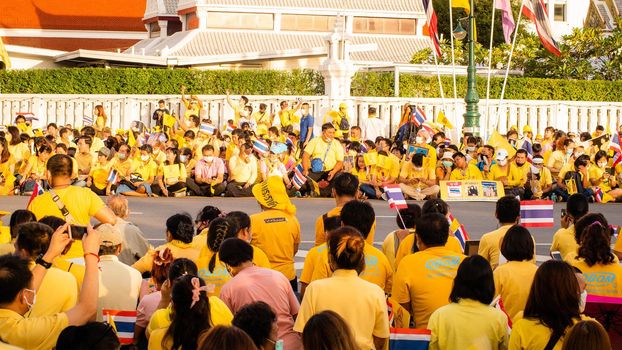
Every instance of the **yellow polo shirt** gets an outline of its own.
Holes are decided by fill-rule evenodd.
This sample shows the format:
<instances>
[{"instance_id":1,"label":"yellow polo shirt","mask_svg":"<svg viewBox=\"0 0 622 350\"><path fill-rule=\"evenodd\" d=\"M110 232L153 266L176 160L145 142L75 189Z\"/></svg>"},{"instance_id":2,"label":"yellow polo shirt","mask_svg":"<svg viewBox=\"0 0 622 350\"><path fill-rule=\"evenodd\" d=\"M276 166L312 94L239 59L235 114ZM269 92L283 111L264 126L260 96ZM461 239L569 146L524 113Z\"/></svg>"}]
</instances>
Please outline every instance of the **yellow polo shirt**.
<instances>
[{"instance_id":1,"label":"yellow polo shirt","mask_svg":"<svg viewBox=\"0 0 622 350\"><path fill-rule=\"evenodd\" d=\"M406 256L399 265L394 278L392 294L392 298L400 304L410 303L415 323L415 328L426 328L431 314L439 308L449 303L449 297L458 268L465 256L454 252L443 247L432 247L422 251Z\"/></svg>"},{"instance_id":2,"label":"yellow polo shirt","mask_svg":"<svg viewBox=\"0 0 622 350\"><path fill-rule=\"evenodd\" d=\"M50 316L26 318L11 310L5 309L0 309L0 339L12 345L31 350L48 350L54 348L61 332L70 325L66 313L60 313Z\"/></svg>"},{"instance_id":3,"label":"yellow polo shirt","mask_svg":"<svg viewBox=\"0 0 622 350\"><path fill-rule=\"evenodd\" d=\"M85 266L71 262L61 257L57 257L53 263L53 267L60 269L62 271L68 272L74 277L76 285L78 292L82 288L85 272Z\"/></svg>"},{"instance_id":4,"label":"yellow polo shirt","mask_svg":"<svg viewBox=\"0 0 622 350\"><path fill-rule=\"evenodd\" d=\"M408 255L412 254L412 247L414 243L415 238L414 229L412 234L407 235L402 241L398 247L398 250L395 257L395 270L398 267L402 259ZM454 236L450 235L444 247L449 250L457 254L463 254L462 247L458 239Z\"/></svg>"},{"instance_id":5,"label":"yellow polo shirt","mask_svg":"<svg viewBox=\"0 0 622 350\"><path fill-rule=\"evenodd\" d=\"M483 180L483 176L481 171L473 164L468 164L467 169L463 172L457 168L452 171L450 175L450 180L454 181L471 180Z\"/></svg>"},{"instance_id":6,"label":"yellow polo shirt","mask_svg":"<svg viewBox=\"0 0 622 350\"><path fill-rule=\"evenodd\" d=\"M321 255L326 254L327 246L324 242L323 244L314 247L309 250L305 258L302 272L299 281L303 283L309 284L312 280L313 275L317 265L321 263L320 259Z\"/></svg>"},{"instance_id":7,"label":"yellow polo shirt","mask_svg":"<svg viewBox=\"0 0 622 350\"><path fill-rule=\"evenodd\" d=\"M286 127L294 124L300 121L299 117L295 115L296 110L292 109L288 109L286 110L280 110L278 113L282 127Z\"/></svg>"},{"instance_id":8,"label":"yellow polo shirt","mask_svg":"<svg viewBox=\"0 0 622 350\"><path fill-rule=\"evenodd\" d=\"M508 328L507 316L501 311L489 305L470 299L461 299L456 303L451 303L440 308L431 315L428 326L431 332L430 350L445 349L507 349L508 341Z\"/></svg>"},{"instance_id":9,"label":"yellow polo shirt","mask_svg":"<svg viewBox=\"0 0 622 350\"><path fill-rule=\"evenodd\" d=\"M74 307L77 301L78 290L75 277L71 273L63 271L57 268L53 267L48 269L37 292L37 301L31 310L25 316L29 318L54 315L61 312L64 312ZM35 267L35 263L31 262L30 267L31 271Z\"/></svg>"},{"instance_id":10,"label":"yellow polo shirt","mask_svg":"<svg viewBox=\"0 0 622 350\"><path fill-rule=\"evenodd\" d=\"M291 281L296 277L296 272L294 266L294 247L300 243L300 225L296 217L279 210L266 210L250 216L253 235L251 243L261 249L267 256L273 269L282 273Z\"/></svg>"},{"instance_id":11,"label":"yellow polo shirt","mask_svg":"<svg viewBox=\"0 0 622 350\"><path fill-rule=\"evenodd\" d=\"M130 175L132 169L133 163L132 161L128 159L129 160L119 161L119 160L114 162L113 169L117 170L119 177L126 177Z\"/></svg>"},{"instance_id":12,"label":"yellow polo shirt","mask_svg":"<svg viewBox=\"0 0 622 350\"><path fill-rule=\"evenodd\" d=\"M514 323L518 320L517 314L524 310L529 294L531 285L537 270L537 265L528 261L510 261L505 264L498 266L493 272L495 287L495 295L500 295L507 313Z\"/></svg>"},{"instance_id":13,"label":"yellow polo shirt","mask_svg":"<svg viewBox=\"0 0 622 350\"><path fill-rule=\"evenodd\" d=\"M403 179L410 180L414 179L427 180L436 180L435 167L424 167L420 170L416 170L412 162L405 162L401 168L399 177ZM421 188L425 188L429 186L421 182L414 186Z\"/></svg>"},{"instance_id":14,"label":"yellow polo shirt","mask_svg":"<svg viewBox=\"0 0 622 350\"><path fill-rule=\"evenodd\" d=\"M574 257L578 252L579 245L575 239L575 229L573 224L567 228L561 228L555 232L550 249L551 252L555 251L559 251L562 257L572 256Z\"/></svg>"},{"instance_id":15,"label":"yellow polo shirt","mask_svg":"<svg viewBox=\"0 0 622 350\"><path fill-rule=\"evenodd\" d=\"M480 240L478 251L478 255L480 255L490 262L493 271L499 264L500 248L502 240L507 232L513 225L512 223L508 225L504 225L493 231L488 233L484 234ZM535 264L536 250L536 243L532 235L532 239L534 240L534 256L531 261Z\"/></svg>"},{"instance_id":16,"label":"yellow polo shirt","mask_svg":"<svg viewBox=\"0 0 622 350\"><path fill-rule=\"evenodd\" d=\"M597 264L590 267L583 259L580 258L571 262L572 265L580 269L586 278L586 289L589 294L614 297L622 297L622 267L617 260L607 265L601 264Z\"/></svg>"},{"instance_id":17,"label":"yellow polo shirt","mask_svg":"<svg viewBox=\"0 0 622 350\"><path fill-rule=\"evenodd\" d=\"M158 169L157 175L163 177L163 182L168 185L172 185L178 182L185 182L187 177L186 170L185 166L182 164L178 164L166 165L162 164Z\"/></svg>"},{"instance_id":18,"label":"yellow polo shirt","mask_svg":"<svg viewBox=\"0 0 622 350\"><path fill-rule=\"evenodd\" d=\"M321 215L316 219L315 228L315 246L318 246L326 242L326 234L324 228L324 224L323 215ZM372 244L374 243L375 230L376 226L376 221L374 218L374 222L371 229L369 234L366 240L367 243ZM324 214L328 217L340 216L342 207L336 207Z\"/></svg>"},{"instance_id":19,"label":"yellow polo shirt","mask_svg":"<svg viewBox=\"0 0 622 350\"><path fill-rule=\"evenodd\" d=\"M355 270L336 270L331 277L313 282L307 287L293 330L301 334L308 320L315 314L325 310L330 310L339 314L350 328L360 349L375 349L373 337L384 338L389 338L389 327L387 307L385 295L381 288L358 277Z\"/></svg>"},{"instance_id":20,"label":"yellow polo shirt","mask_svg":"<svg viewBox=\"0 0 622 350\"><path fill-rule=\"evenodd\" d=\"M154 251L158 252L166 248L169 248L174 259L182 258L186 258L196 263L196 262L200 255L200 251L192 246L192 243L185 243L177 240L173 240L147 252L142 258L132 265L132 267L143 273L152 269L154 258Z\"/></svg>"},{"instance_id":21,"label":"yellow polo shirt","mask_svg":"<svg viewBox=\"0 0 622 350\"><path fill-rule=\"evenodd\" d=\"M324 161L324 170L327 171L332 170L338 162L342 162L344 158L344 150L339 141L333 139L329 144L321 137L314 137L308 144L303 151L310 155L311 160L318 158Z\"/></svg>"},{"instance_id":22,"label":"yellow polo shirt","mask_svg":"<svg viewBox=\"0 0 622 350\"><path fill-rule=\"evenodd\" d=\"M364 248L365 262L365 269L360 273L359 277L382 288L388 295L392 291L393 270L386 256L378 249L367 243L366 243ZM330 277L333 273L328 262L328 250L324 249L322 254L317 257L316 263L311 280L311 283L313 281Z\"/></svg>"},{"instance_id":23,"label":"yellow polo shirt","mask_svg":"<svg viewBox=\"0 0 622 350\"><path fill-rule=\"evenodd\" d=\"M75 220L76 224L85 226L89 224L91 218L101 209L106 207L101 198L88 188L84 188L73 186L66 187L54 190L60 199L60 201L64 204ZM57 205L52 198L51 194L46 191L45 193L36 197L27 208L33 212L38 220L46 216L54 216L63 219L65 219Z\"/></svg>"},{"instance_id":24,"label":"yellow polo shirt","mask_svg":"<svg viewBox=\"0 0 622 350\"><path fill-rule=\"evenodd\" d=\"M517 321L513 326L509 341L509 350L534 349L544 349L550 338L552 333L551 329L543 324L538 319L524 318ZM553 350L561 350L564 339L563 335L553 348ZM589 320L592 318L581 316L582 320ZM574 320L574 323L578 322L580 320ZM568 332L568 328L565 333L566 335Z\"/></svg>"},{"instance_id":25,"label":"yellow polo shirt","mask_svg":"<svg viewBox=\"0 0 622 350\"><path fill-rule=\"evenodd\" d=\"M545 163L547 168L552 168L561 169L566 163L567 157L565 153L558 150L557 151L553 151L549 156Z\"/></svg>"},{"instance_id":26,"label":"yellow polo shirt","mask_svg":"<svg viewBox=\"0 0 622 350\"><path fill-rule=\"evenodd\" d=\"M95 187L101 190L105 189L108 184L108 179L110 172L113 167L113 162L108 162L104 165L97 163L91 167L91 170L89 174L92 178L93 183Z\"/></svg>"},{"instance_id":27,"label":"yellow polo shirt","mask_svg":"<svg viewBox=\"0 0 622 350\"><path fill-rule=\"evenodd\" d=\"M141 160L135 161L134 165L132 168L132 173L136 173L140 174L144 181L149 181L151 178L152 182L157 173L158 166L157 166L156 162L151 159L145 163Z\"/></svg>"}]
</instances>

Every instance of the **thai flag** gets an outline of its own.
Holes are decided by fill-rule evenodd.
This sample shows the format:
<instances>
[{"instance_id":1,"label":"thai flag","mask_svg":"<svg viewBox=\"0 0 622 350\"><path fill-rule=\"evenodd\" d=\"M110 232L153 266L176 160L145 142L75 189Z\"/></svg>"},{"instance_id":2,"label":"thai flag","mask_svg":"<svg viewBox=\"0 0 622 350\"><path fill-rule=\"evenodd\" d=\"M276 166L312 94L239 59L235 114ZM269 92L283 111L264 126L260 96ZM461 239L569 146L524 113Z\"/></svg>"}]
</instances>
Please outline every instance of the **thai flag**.
<instances>
[{"instance_id":1,"label":"thai flag","mask_svg":"<svg viewBox=\"0 0 622 350\"><path fill-rule=\"evenodd\" d=\"M426 329L395 328L391 328L390 330L389 349L394 350L427 350L429 347L431 339L431 331Z\"/></svg>"},{"instance_id":2,"label":"thai flag","mask_svg":"<svg viewBox=\"0 0 622 350\"><path fill-rule=\"evenodd\" d=\"M593 196L595 201L598 203L602 203L604 194L600 187L595 187Z\"/></svg>"},{"instance_id":3,"label":"thai flag","mask_svg":"<svg viewBox=\"0 0 622 350\"><path fill-rule=\"evenodd\" d=\"M294 168L293 184L298 191L305 183L306 183L307 179L303 174L303 168L301 163Z\"/></svg>"},{"instance_id":4,"label":"thai flag","mask_svg":"<svg viewBox=\"0 0 622 350\"><path fill-rule=\"evenodd\" d=\"M427 28L428 35L429 35L432 41L434 46L434 50L438 58L442 56L441 51L440 43L438 37L437 17L435 12L433 6L432 0L422 0L423 6L426 12L427 21L424 29Z\"/></svg>"},{"instance_id":5,"label":"thai flag","mask_svg":"<svg viewBox=\"0 0 622 350\"><path fill-rule=\"evenodd\" d=\"M416 107L411 113L411 121L418 127L420 127L426 122L427 118L424 113L421 109L420 107Z\"/></svg>"},{"instance_id":6,"label":"thai flag","mask_svg":"<svg viewBox=\"0 0 622 350\"><path fill-rule=\"evenodd\" d=\"M43 194L44 192L43 188L38 181L35 184L33 191L30 197L27 205L26 208L28 208L33 200L38 196Z\"/></svg>"},{"instance_id":7,"label":"thai flag","mask_svg":"<svg viewBox=\"0 0 622 350\"><path fill-rule=\"evenodd\" d=\"M491 304L491 306L492 306L501 311L506 315L508 322L508 334L511 330L512 326L512 321L510 316L507 312L502 299L500 295L495 298Z\"/></svg>"},{"instance_id":8,"label":"thai flag","mask_svg":"<svg viewBox=\"0 0 622 350\"><path fill-rule=\"evenodd\" d=\"M103 309L102 314L104 321L113 327L118 337L121 344L131 344L134 339L134 334L136 319L137 311L127 311L111 310Z\"/></svg>"},{"instance_id":9,"label":"thai flag","mask_svg":"<svg viewBox=\"0 0 622 350\"><path fill-rule=\"evenodd\" d=\"M426 131L427 131L430 136L432 136L436 133L435 132L428 124L422 124L422 128Z\"/></svg>"},{"instance_id":10,"label":"thai flag","mask_svg":"<svg viewBox=\"0 0 622 350\"><path fill-rule=\"evenodd\" d=\"M216 127L210 124L201 124L200 129L200 131L208 134L212 135L215 133Z\"/></svg>"},{"instance_id":11,"label":"thai flag","mask_svg":"<svg viewBox=\"0 0 622 350\"><path fill-rule=\"evenodd\" d=\"M550 52L557 56L562 55L554 38L550 27L550 23L545 5L542 0L524 0L523 2L522 11L523 15L531 20L535 24L537 32L544 47Z\"/></svg>"},{"instance_id":12,"label":"thai flag","mask_svg":"<svg viewBox=\"0 0 622 350\"><path fill-rule=\"evenodd\" d=\"M527 153L527 157L529 162L532 163L533 161L533 148L531 140L528 138L524 138L523 144L522 144L521 148L525 150Z\"/></svg>"},{"instance_id":13,"label":"thai flag","mask_svg":"<svg viewBox=\"0 0 622 350\"><path fill-rule=\"evenodd\" d=\"M610 150L614 151L614 155L612 159L612 167L616 168L615 167L622 162L622 148L620 144L620 141L619 136L617 132L614 132L610 141L609 146L609 150Z\"/></svg>"},{"instance_id":14,"label":"thai flag","mask_svg":"<svg viewBox=\"0 0 622 350\"><path fill-rule=\"evenodd\" d=\"M361 153L367 153L368 151L368 150L365 143L363 143L365 142L361 143Z\"/></svg>"},{"instance_id":15,"label":"thai flag","mask_svg":"<svg viewBox=\"0 0 622 350\"><path fill-rule=\"evenodd\" d=\"M108 184L109 183L116 184L118 181L118 171L112 168L107 179Z\"/></svg>"},{"instance_id":16,"label":"thai flag","mask_svg":"<svg viewBox=\"0 0 622 350\"><path fill-rule=\"evenodd\" d=\"M269 152L269 146L266 141L260 140L255 140L253 143L253 150L254 150L259 154L264 156L268 154Z\"/></svg>"},{"instance_id":17,"label":"thai flag","mask_svg":"<svg viewBox=\"0 0 622 350\"><path fill-rule=\"evenodd\" d=\"M520 208L521 219L521 225L524 227L554 227L554 214L553 201L547 200L534 200L532 201L520 201L521 209Z\"/></svg>"},{"instance_id":18,"label":"thai flag","mask_svg":"<svg viewBox=\"0 0 622 350\"><path fill-rule=\"evenodd\" d=\"M398 210L401 209L405 209L408 207L405 198L399 185L388 185L384 187L384 190L389 202L390 208Z\"/></svg>"},{"instance_id":19,"label":"thai flag","mask_svg":"<svg viewBox=\"0 0 622 350\"><path fill-rule=\"evenodd\" d=\"M454 214L449 213L449 217L448 219L450 226L450 230L460 243L462 247L463 252L464 252L466 244L466 243L470 238L463 225L459 223L459 221L452 215Z\"/></svg>"},{"instance_id":20,"label":"thai flag","mask_svg":"<svg viewBox=\"0 0 622 350\"><path fill-rule=\"evenodd\" d=\"M232 126L231 125L227 125L226 130L225 128L225 133L230 134L236 129Z\"/></svg>"},{"instance_id":21,"label":"thai flag","mask_svg":"<svg viewBox=\"0 0 622 350\"><path fill-rule=\"evenodd\" d=\"M93 123L93 118L90 116L85 115L83 118L83 125L87 126L88 125L92 125Z\"/></svg>"}]
</instances>

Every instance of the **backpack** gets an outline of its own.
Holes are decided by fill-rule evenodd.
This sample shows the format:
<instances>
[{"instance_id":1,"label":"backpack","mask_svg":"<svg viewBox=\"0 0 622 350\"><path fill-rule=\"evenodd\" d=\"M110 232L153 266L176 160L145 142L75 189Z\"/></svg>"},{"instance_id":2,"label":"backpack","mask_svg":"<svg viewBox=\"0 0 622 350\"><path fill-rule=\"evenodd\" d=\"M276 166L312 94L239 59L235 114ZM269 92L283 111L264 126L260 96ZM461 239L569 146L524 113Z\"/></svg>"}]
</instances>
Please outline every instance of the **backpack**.
<instances>
[{"instance_id":1,"label":"backpack","mask_svg":"<svg viewBox=\"0 0 622 350\"><path fill-rule=\"evenodd\" d=\"M350 125L347 117L346 116L342 116L339 125L339 129L343 131L349 130L350 129Z\"/></svg>"}]
</instances>

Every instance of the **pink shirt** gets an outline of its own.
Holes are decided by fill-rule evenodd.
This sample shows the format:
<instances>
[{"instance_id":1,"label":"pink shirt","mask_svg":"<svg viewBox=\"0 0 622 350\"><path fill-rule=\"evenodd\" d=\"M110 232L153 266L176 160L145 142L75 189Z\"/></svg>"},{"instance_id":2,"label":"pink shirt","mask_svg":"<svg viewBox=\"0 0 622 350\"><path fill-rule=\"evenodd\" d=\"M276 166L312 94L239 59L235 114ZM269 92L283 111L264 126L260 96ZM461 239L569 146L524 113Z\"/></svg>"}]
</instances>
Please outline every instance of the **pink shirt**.
<instances>
[{"instance_id":1,"label":"pink shirt","mask_svg":"<svg viewBox=\"0 0 622 350\"><path fill-rule=\"evenodd\" d=\"M277 316L278 338L283 340L285 349L291 350L302 349L302 345L300 336L297 332L293 331L294 321L293 316L297 314L299 310L299 303L291 287L290 283L282 273L270 269L253 266L240 271L238 274L225 284L221 290L220 297L234 314L244 306L253 302L262 301L266 303L270 306Z\"/></svg>"},{"instance_id":2,"label":"pink shirt","mask_svg":"<svg viewBox=\"0 0 622 350\"><path fill-rule=\"evenodd\" d=\"M157 291L147 295L142 298L137 308L137 313L136 326L140 326L144 328L147 328L151 317L155 311L161 299L161 292Z\"/></svg>"},{"instance_id":3,"label":"pink shirt","mask_svg":"<svg viewBox=\"0 0 622 350\"><path fill-rule=\"evenodd\" d=\"M223 160L215 156L213 162L209 165L202 159L198 161L195 167L195 177L207 178L211 179L216 177L220 174L224 174L225 168Z\"/></svg>"}]
</instances>

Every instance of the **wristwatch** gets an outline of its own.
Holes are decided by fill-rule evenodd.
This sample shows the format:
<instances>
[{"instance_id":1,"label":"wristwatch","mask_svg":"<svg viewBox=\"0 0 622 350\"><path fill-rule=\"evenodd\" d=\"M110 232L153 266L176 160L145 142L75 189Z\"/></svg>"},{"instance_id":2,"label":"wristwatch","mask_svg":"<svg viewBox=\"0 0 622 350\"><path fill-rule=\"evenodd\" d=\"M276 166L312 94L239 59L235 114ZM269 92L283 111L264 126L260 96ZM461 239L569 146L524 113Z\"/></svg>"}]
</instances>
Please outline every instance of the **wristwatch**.
<instances>
[{"instance_id":1,"label":"wristwatch","mask_svg":"<svg viewBox=\"0 0 622 350\"><path fill-rule=\"evenodd\" d=\"M52 268L52 263L46 262L43 258L43 254L40 254L35 261L36 264L40 265L46 269L49 269L51 266Z\"/></svg>"}]
</instances>

